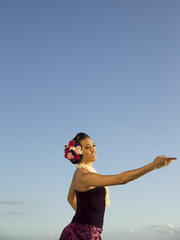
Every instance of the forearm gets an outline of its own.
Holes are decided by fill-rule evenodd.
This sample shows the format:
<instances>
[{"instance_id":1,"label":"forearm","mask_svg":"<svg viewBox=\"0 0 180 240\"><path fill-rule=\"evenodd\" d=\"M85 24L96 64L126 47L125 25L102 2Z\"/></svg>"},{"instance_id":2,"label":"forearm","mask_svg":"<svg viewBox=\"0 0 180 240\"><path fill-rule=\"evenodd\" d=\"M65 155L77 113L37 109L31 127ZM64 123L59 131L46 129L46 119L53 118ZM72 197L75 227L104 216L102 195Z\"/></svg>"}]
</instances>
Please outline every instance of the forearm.
<instances>
[{"instance_id":1,"label":"forearm","mask_svg":"<svg viewBox=\"0 0 180 240\"><path fill-rule=\"evenodd\" d=\"M151 171L155 169L154 165L151 163L148 164L140 168L126 171L119 174L120 178L122 178L124 183L127 183L138 178Z\"/></svg>"},{"instance_id":2,"label":"forearm","mask_svg":"<svg viewBox=\"0 0 180 240\"><path fill-rule=\"evenodd\" d=\"M69 203L76 212L77 206L77 201L75 197L73 200L70 200L68 201Z\"/></svg>"}]
</instances>

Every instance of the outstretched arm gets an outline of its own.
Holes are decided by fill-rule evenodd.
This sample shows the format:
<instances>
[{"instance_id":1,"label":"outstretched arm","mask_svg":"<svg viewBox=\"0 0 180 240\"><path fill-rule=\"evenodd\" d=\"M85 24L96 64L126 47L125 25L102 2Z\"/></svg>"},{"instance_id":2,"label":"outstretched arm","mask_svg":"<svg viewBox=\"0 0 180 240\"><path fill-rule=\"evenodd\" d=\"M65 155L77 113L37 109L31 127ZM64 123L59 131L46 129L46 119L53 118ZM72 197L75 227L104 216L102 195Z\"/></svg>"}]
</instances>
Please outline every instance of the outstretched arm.
<instances>
[{"instance_id":1,"label":"outstretched arm","mask_svg":"<svg viewBox=\"0 0 180 240\"><path fill-rule=\"evenodd\" d=\"M108 175L104 175L97 173L88 172L84 172L79 175L78 180L81 185L90 186L105 186L120 185L125 184L155 169L152 163L151 163L139 168L134 170L130 170L119 173L121 174Z\"/></svg>"},{"instance_id":2,"label":"outstretched arm","mask_svg":"<svg viewBox=\"0 0 180 240\"><path fill-rule=\"evenodd\" d=\"M81 185L90 186L109 186L116 185L125 184L142 176L155 169L160 168L166 166L176 159L171 157L169 158L165 157L165 155L163 155L155 158L154 161L144 166L137 169L125 171L119 174L111 175L104 175L96 173L88 172L84 172L79 175L78 180Z\"/></svg>"}]
</instances>

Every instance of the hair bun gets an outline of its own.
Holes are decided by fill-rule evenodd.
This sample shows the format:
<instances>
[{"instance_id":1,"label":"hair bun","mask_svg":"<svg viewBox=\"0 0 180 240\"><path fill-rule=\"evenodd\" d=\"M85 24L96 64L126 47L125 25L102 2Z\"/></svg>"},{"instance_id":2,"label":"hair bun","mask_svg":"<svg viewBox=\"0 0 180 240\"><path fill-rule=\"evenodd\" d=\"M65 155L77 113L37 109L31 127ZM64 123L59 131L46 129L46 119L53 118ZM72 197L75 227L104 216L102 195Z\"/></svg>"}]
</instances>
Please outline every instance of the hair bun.
<instances>
[{"instance_id":1,"label":"hair bun","mask_svg":"<svg viewBox=\"0 0 180 240\"><path fill-rule=\"evenodd\" d=\"M72 159L69 161L73 164L77 164L81 162L80 160Z\"/></svg>"}]
</instances>

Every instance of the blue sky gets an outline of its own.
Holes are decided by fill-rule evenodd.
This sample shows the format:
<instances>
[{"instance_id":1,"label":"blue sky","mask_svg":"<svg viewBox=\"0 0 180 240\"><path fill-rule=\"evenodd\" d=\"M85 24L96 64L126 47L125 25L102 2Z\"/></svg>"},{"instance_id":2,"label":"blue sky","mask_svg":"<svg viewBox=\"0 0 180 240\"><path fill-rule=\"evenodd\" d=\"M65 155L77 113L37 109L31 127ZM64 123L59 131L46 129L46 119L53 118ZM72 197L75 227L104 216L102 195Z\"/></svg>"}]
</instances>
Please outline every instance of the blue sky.
<instances>
[{"instance_id":1,"label":"blue sky","mask_svg":"<svg viewBox=\"0 0 180 240\"><path fill-rule=\"evenodd\" d=\"M64 156L64 145L79 132L86 132L95 143L97 148L97 160L93 166L100 174L116 174L141 167L151 162L158 155L165 155L179 158L180 113L179 109L180 97L180 74L179 70L180 52L179 9L180 11L180 1L155 0L151 1L109 1L103 0L102 1L0 1L0 27L1 31L0 44L0 108L1 112L0 125L1 194L0 199L0 240L46 240L57 239L65 226L69 224L75 212L67 202L67 195L75 167ZM114 239L137 240L141 238L145 240L177 240L180 235L180 201L179 178L180 164L178 160L168 166L151 172L125 185L110 186L109 191L111 203L110 208L106 208L102 237L105 240Z\"/></svg>"}]
</instances>

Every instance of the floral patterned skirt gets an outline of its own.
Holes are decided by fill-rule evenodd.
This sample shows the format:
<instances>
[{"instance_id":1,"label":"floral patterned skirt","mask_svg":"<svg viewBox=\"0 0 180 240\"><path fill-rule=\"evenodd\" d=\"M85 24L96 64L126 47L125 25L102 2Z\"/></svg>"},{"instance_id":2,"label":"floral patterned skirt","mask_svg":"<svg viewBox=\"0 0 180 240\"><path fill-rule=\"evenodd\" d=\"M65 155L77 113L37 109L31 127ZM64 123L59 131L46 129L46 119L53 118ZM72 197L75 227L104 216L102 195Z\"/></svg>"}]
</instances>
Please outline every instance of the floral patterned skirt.
<instances>
[{"instance_id":1,"label":"floral patterned skirt","mask_svg":"<svg viewBox=\"0 0 180 240\"><path fill-rule=\"evenodd\" d=\"M99 227L86 224L80 223L71 222L71 223L66 226L63 230L59 238L59 240L102 240L101 235L102 230L103 232L103 228L99 228Z\"/></svg>"}]
</instances>

